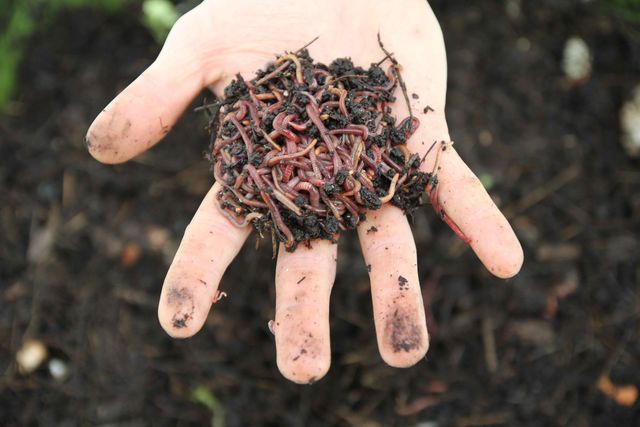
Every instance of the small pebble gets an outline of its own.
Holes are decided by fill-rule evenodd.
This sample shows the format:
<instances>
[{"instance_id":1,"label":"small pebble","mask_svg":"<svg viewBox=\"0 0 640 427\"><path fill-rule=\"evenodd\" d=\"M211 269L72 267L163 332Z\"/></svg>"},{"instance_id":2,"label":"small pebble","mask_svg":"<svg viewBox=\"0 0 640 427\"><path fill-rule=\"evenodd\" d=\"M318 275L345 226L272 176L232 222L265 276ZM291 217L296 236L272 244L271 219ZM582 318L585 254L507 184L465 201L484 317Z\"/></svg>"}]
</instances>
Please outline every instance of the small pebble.
<instances>
[{"instance_id":1,"label":"small pebble","mask_svg":"<svg viewBox=\"0 0 640 427\"><path fill-rule=\"evenodd\" d=\"M640 84L634 89L632 99L626 102L623 106L620 112L620 123L622 130L621 142L627 154L631 157L640 157Z\"/></svg>"},{"instance_id":2,"label":"small pebble","mask_svg":"<svg viewBox=\"0 0 640 427\"><path fill-rule=\"evenodd\" d=\"M48 366L49 372L53 378L59 381L64 381L68 377L69 373L69 369L67 364L60 359L54 358L49 361Z\"/></svg>"},{"instance_id":3,"label":"small pebble","mask_svg":"<svg viewBox=\"0 0 640 427\"><path fill-rule=\"evenodd\" d=\"M562 68L565 75L572 84L579 84L585 82L591 74L592 58L590 50L587 44L582 38L574 36L568 39L565 44L562 62Z\"/></svg>"},{"instance_id":4,"label":"small pebble","mask_svg":"<svg viewBox=\"0 0 640 427\"><path fill-rule=\"evenodd\" d=\"M21 372L30 373L38 369L48 356L48 351L45 345L40 340L26 340L16 354L16 361Z\"/></svg>"}]
</instances>

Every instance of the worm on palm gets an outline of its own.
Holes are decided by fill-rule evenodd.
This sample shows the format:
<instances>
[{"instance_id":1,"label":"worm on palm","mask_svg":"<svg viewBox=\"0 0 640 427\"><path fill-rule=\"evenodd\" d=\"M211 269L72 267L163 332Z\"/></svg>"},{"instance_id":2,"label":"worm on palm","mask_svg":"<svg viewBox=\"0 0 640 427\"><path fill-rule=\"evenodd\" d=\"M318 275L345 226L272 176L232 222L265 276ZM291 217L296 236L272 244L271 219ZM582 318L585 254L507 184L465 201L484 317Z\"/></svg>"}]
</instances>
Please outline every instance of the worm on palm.
<instances>
[{"instance_id":1,"label":"worm on palm","mask_svg":"<svg viewBox=\"0 0 640 427\"><path fill-rule=\"evenodd\" d=\"M419 121L413 114L397 123L391 109L396 98L393 94L398 87L404 87L397 62L389 53L385 58L392 62L385 72L381 67L383 61L366 69L355 65L348 59L340 58L327 65L314 62L305 48L293 53L286 53L256 73L254 80L246 81L239 75L225 90L225 98L202 107L215 112L218 122L210 128L215 130L210 151L215 179L223 185L217 196L218 207L234 226L242 227L252 224L261 235L270 232L275 240L282 241L288 250L294 250L298 243L318 238L334 240L340 231L355 228L364 218L368 209L378 209L383 203L392 203L410 213L423 203L422 196L426 191L431 197L432 202L437 203L436 172L426 173L419 170L422 161L406 147L406 143L419 126Z\"/></svg>"}]
</instances>

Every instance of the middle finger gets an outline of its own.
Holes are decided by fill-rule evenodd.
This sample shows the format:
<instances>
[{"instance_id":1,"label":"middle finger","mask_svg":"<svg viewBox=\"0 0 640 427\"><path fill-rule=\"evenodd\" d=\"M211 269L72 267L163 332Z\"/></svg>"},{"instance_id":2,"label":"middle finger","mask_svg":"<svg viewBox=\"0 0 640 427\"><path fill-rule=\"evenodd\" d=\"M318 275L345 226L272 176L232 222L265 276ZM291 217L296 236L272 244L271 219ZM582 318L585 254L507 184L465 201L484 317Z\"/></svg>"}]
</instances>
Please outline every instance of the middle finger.
<instances>
[{"instance_id":1,"label":"middle finger","mask_svg":"<svg viewBox=\"0 0 640 427\"><path fill-rule=\"evenodd\" d=\"M302 242L293 253L287 252L281 243L276 268L276 314L272 328L275 335L278 367L284 376L293 381L302 384L316 381L325 375L330 365L329 303L330 295L336 272L337 245L325 240L313 240L311 249Z\"/></svg>"}]
</instances>

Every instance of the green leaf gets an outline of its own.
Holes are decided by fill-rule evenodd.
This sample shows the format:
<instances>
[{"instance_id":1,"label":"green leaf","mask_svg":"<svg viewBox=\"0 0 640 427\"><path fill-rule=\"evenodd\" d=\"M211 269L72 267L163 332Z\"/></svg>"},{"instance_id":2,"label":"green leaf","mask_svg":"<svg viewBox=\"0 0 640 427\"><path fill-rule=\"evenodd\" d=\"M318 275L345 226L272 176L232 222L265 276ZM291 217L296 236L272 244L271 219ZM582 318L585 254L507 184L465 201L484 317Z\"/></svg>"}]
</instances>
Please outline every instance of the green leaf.
<instances>
[{"instance_id":1,"label":"green leaf","mask_svg":"<svg viewBox=\"0 0 640 427\"><path fill-rule=\"evenodd\" d=\"M636 23L640 23L640 0L602 0L602 4L603 3L610 6L624 19L630 22Z\"/></svg>"},{"instance_id":2,"label":"green leaf","mask_svg":"<svg viewBox=\"0 0 640 427\"><path fill-rule=\"evenodd\" d=\"M223 406L217 398L203 385L199 385L192 390L191 397L194 402L204 405L211 411L212 415L211 423L212 427L225 427L225 411Z\"/></svg>"},{"instance_id":3,"label":"green leaf","mask_svg":"<svg viewBox=\"0 0 640 427\"><path fill-rule=\"evenodd\" d=\"M173 4L168 0L145 0L143 4L142 11L143 16L142 20L144 24L149 30L158 43L162 43L165 39L174 23L179 19L179 14Z\"/></svg>"}]
</instances>

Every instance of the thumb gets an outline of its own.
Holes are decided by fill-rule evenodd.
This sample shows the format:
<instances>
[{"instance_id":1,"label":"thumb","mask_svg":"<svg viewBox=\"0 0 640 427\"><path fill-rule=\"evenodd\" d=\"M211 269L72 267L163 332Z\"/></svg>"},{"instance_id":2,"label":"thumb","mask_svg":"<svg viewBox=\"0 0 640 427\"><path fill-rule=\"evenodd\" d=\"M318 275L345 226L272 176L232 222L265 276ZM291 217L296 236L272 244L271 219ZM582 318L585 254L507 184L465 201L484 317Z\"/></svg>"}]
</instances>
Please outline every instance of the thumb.
<instances>
[{"instance_id":1,"label":"thumb","mask_svg":"<svg viewBox=\"0 0 640 427\"><path fill-rule=\"evenodd\" d=\"M107 106L96 118L87 132L86 143L89 151L93 157L102 162L111 164L124 162L153 146L167 134L195 96L207 85L219 78L219 72L205 72L204 56L198 51L202 14L199 6L176 21L157 59L134 81L113 100Z\"/></svg>"}]
</instances>

